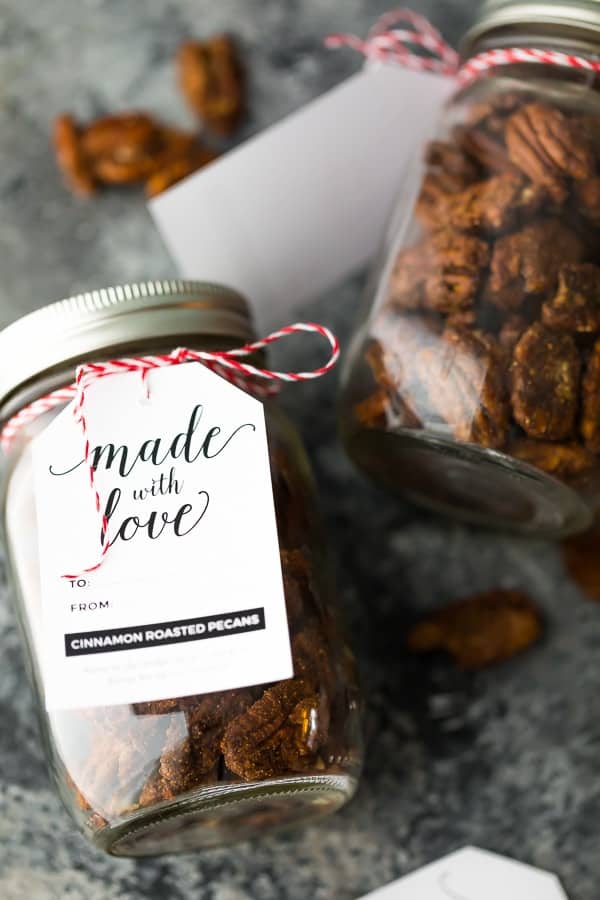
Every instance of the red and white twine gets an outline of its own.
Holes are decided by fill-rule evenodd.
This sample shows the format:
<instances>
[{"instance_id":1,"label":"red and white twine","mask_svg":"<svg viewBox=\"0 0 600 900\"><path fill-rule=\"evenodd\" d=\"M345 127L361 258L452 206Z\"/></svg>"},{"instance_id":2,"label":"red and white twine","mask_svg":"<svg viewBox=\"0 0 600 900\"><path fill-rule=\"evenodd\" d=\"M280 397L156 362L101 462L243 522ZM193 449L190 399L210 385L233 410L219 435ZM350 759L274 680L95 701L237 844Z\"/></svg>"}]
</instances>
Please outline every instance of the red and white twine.
<instances>
[{"instance_id":1,"label":"red and white twine","mask_svg":"<svg viewBox=\"0 0 600 900\"><path fill-rule=\"evenodd\" d=\"M332 34L324 41L328 48L351 47L372 61L391 62L416 71L427 71L456 78L463 85L472 81L491 69L518 63L530 63L562 67L600 73L600 60L534 47L511 47L488 50L475 55L461 63L459 55L428 20L410 9L402 8L385 14L376 23L364 40L352 34ZM409 27L396 27L402 24Z\"/></svg>"},{"instance_id":2,"label":"red and white twine","mask_svg":"<svg viewBox=\"0 0 600 900\"><path fill-rule=\"evenodd\" d=\"M281 383L296 383L316 379L330 371L338 361L340 349L336 336L326 327L315 323L296 323L272 333L261 340L227 351L197 351L180 347L171 353L109 360L105 362L84 364L78 367L75 382L52 392L30 403L8 420L0 433L0 444L5 452L9 451L20 432L41 415L73 400L73 414L81 429L84 441L84 459L97 513L101 518L102 548L99 561L75 574L64 574L63 578L72 579L99 569L111 545L107 536L108 520L102 509L101 498L96 484L95 467L90 461L91 451L87 419L87 390L94 381L113 375L136 372L140 374L148 390L147 378L150 372L159 368L194 362L199 362L237 386L259 397L267 397L277 392ZM302 332L315 333L328 340L331 351L329 358L323 366L304 372L281 372L257 367L239 360L262 350L289 335Z\"/></svg>"}]
</instances>

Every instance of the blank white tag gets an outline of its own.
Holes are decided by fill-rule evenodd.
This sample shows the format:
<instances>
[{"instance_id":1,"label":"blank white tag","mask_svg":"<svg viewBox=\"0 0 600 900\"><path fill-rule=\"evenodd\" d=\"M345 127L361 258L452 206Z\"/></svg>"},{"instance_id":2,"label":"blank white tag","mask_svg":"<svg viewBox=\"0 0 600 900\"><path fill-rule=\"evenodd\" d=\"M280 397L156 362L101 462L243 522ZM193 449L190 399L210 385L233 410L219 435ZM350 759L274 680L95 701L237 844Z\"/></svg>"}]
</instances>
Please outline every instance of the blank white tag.
<instances>
[{"instance_id":1,"label":"blank white tag","mask_svg":"<svg viewBox=\"0 0 600 900\"><path fill-rule=\"evenodd\" d=\"M443 858L395 882L366 895L362 900L509 900L569 900L556 875L474 847L467 847Z\"/></svg>"},{"instance_id":2,"label":"blank white tag","mask_svg":"<svg viewBox=\"0 0 600 900\"><path fill-rule=\"evenodd\" d=\"M218 281L239 290L251 299L261 331L285 322L294 306L321 293L371 259L379 247L399 187L411 159L434 128L441 106L453 87L452 80L391 65L370 65L315 101L162 194L148 206L182 277Z\"/></svg>"},{"instance_id":3,"label":"blank white tag","mask_svg":"<svg viewBox=\"0 0 600 900\"><path fill-rule=\"evenodd\" d=\"M261 403L201 365L194 363L154 371L149 375L150 398L147 402L138 372L96 380L86 391L86 419L102 509L109 515L108 536L112 543L100 569L80 577L65 578L97 563L101 552L101 524L83 457L84 439L69 405L33 442L35 496L39 534L44 654L43 676L47 708L53 710L148 701L230 689L288 678L293 675L263 408Z\"/></svg>"}]
</instances>

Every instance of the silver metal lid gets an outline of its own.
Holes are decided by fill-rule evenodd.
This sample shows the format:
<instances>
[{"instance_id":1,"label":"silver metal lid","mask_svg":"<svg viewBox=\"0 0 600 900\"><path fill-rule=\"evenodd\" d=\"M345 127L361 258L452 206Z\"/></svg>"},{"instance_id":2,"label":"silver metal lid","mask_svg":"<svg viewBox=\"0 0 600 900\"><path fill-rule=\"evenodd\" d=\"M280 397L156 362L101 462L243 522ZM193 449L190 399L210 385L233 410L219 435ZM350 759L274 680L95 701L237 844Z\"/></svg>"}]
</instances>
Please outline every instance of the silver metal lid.
<instances>
[{"instance_id":1,"label":"silver metal lid","mask_svg":"<svg viewBox=\"0 0 600 900\"><path fill-rule=\"evenodd\" d=\"M566 43L570 46L579 46L589 52L600 53L600 0L547 0L543 2L529 2L525 0L484 0L479 5L475 21L462 40L460 49L464 57L471 55L476 46L505 46L512 43L517 44L535 39L543 41L544 46L559 47Z\"/></svg>"},{"instance_id":2,"label":"silver metal lid","mask_svg":"<svg viewBox=\"0 0 600 900\"><path fill-rule=\"evenodd\" d=\"M159 345L173 339L180 342L186 337L211 336L224 339L224 344L246 343L255 339L250 310L245 299L233 290L215 284L190 281L169 280L136 283L83 293L46 306L17 320L0 332L0 407L4 406L13 394L35 379L51 374L53 370L96 356L100 358L123 348L134 348L150 340Z\"/></svg>"}]
</instances>

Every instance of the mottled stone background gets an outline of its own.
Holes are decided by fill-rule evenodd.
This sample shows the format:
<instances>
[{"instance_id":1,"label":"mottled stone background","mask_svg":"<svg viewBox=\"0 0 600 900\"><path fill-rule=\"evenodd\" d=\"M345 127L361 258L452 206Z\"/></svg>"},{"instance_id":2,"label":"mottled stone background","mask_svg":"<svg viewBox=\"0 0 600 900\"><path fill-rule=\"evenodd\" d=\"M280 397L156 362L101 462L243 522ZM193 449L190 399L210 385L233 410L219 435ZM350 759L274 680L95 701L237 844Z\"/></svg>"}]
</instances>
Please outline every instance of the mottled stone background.
<instances>
[{"instance_id":1,"label":"mottled stone background","mask_svg":"<svg viewBox=\"0 0 600 900\"><path fill-rule=\"evenodd\" d=\"M423 515L388 499L356 474L342 453L335 433L335 382L331 379L289 392L285 402L304 433L321 486L323 508L338 561L339 583L361 663L368 709L368 748L365 774L356 800L337 816L314 827L258 843L179 858L143 862L121 861L96 854L77 836L49 786L14 620L2 586L0 596L0 898L6 900L133 900L141 897L180 900L350 900L461 845L474 843L559 872L572 900L597 900L599 895L600 737L599 607L584 600L565 575L557 552L549 545L472 532ZM71 198L62 188L47 144L51 116L67 107L85 117L116 108L146 107L181 123L188 119L173 84L172 55L180 39L228 28L240 36L251 77L251 113L245 134L258 131L339 81L359 65L350 53L324 52L321 37L335 28L363 32L386 5L384 0L179 0L50 0L0 0L0 322L73 291L136 279L175 275L137 192L108 193L90 203ZM459 676L451 668L407 659L402 650L403 629L414 614L476 589L498 585L526 587L545 609L548 625L545 641L520 659L476 676ZM357 278L306 311L348 336L363 283ZM414 2L456 41L474 4L467 0Z\"/></svg>"}]
</instances>

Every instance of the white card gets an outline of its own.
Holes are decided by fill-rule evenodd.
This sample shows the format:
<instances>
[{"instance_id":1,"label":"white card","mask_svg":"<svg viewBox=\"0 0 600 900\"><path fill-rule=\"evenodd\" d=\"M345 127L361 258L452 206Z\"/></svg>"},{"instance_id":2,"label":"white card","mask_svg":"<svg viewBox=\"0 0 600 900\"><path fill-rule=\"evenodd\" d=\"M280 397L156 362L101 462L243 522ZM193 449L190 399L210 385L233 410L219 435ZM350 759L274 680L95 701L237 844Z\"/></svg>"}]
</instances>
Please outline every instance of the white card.
<instances>
[{"instance_id":1,"label":"white card","mask_svg":"<svg viewBox=\"0 0 600 900\"><path fill-rule=\"evenodd\" d=\"M434 129L442 104L453 87L453 80L392 65L370 65L334 89L153 200L148 206L182 277L221 282L241 291L251 299L261 331L281 324L297 304L318 295L370 260L379 248L393 204L408 165Z\"/></svg>"},{"instance_id":2,"label":"white card","mask_svg":"<svg viewBox=\"0 0 600 900\"><path fill-rule=\"evenodd\" d=\"M449 855L403 878L365 896L362 900L509 900L569 900L556 875L490 852L474 847L467 847Z\"/></svg>"},{"instance_id":3,"label":"white card","mask_svg":"<svg viewBox=\"0 0 600 900\"><path fill-rule=\"evenodd\" d=\"M80 578L66 578L94 565L101 557L101 522L83 458L84 437L69 405L33 443L35 493L38 522L45 652L43 670L47 709L62 709L141 702L235 688L285 679L293 675L263 408L260 402L202 366L194 363L156 370L149 375L149 401L138 372L95 380L86 391L85 412L98 492L108 517L109 549L100 568Z\"/></svg>"}]
</instances>

